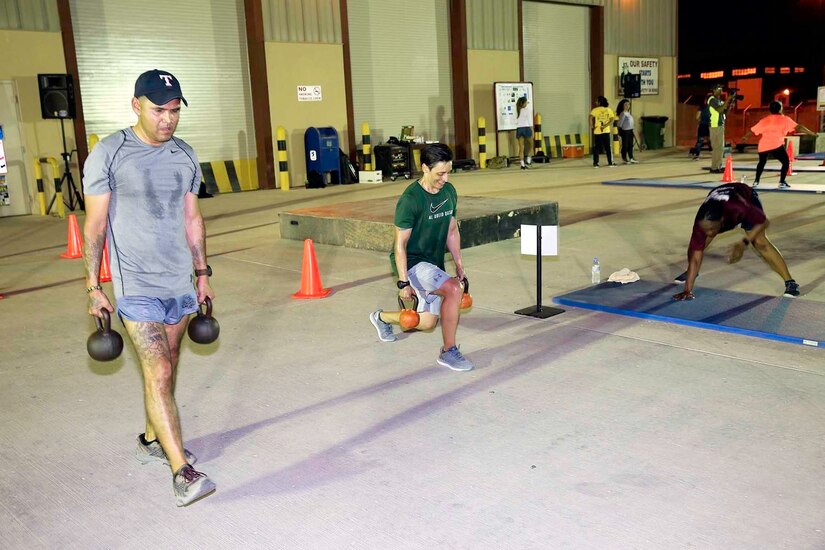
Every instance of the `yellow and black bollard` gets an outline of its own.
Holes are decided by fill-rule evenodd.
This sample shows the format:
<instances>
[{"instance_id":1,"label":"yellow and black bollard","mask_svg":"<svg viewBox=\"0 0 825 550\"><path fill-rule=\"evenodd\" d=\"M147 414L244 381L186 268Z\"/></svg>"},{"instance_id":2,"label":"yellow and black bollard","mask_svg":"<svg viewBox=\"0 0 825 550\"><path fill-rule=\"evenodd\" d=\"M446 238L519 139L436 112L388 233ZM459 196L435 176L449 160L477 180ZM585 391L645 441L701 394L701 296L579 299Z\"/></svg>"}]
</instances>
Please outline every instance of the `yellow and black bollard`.
<instances>
[{"instance_id":1,"label":"yellow and black bollard","mask_svg":"<svg viewBox=\"0 0 825 550\"><path fill-rule=\"evenodd\" d=\"M618 117L614 117L612 127L612 135L613 157L613 162L616 163L617 155L620 155L621 151L621 143L619 134L618 129Z\"/></svg>"},{"instance_id":2,"label":"yellow and black bollard","mask_svg":"<svg viewBox=\"0 0 825 550\"><path fill-rule=\"evenodd\" d=\"M370 129L368 123L364 122L361 126L362 142L362 151L364 167L364 171L372 171L372 157L371 150Z\"/></svg>"},{"instance_id":3,"label":"yellow and black bollard","mask_svg":"<svg viewBox=\"0 0 825 550\"><path fill-rule=\"evenodd\" d=\"M281 190L288 191L290 187L288 162L287 145L287 137L285 129L280 126L276 129L277 151L279 173L279 178L281 186Z\"/></svg>"},{"instance_id":4,"label":"yellow and black bollard","mask_svg":"<svg viewBox=\"0 0 825 550\"><path fill-rule=\"evenodd\" d=\"M479 169L486 169L487 156L486 147L486 121L484 117L478 117L478 139L479 161Z\"/></svg>"},{"instance_id":5,"label":"yellow and black bollard","mask_svg":"<svg viewBox=\"0 0 825 550\"><path fill-rule=\"evenodd\" d=\"M34 170L36 181L40 214L41 216L45 216L47 213L45 192L44 188L42 168L39 159L35 159L34 166Z\"/></svg>"},{"instance_id":6,"label":"yellow and black bollard","mask_svg":"<svg viewBox=\"0 0 825 550\"><path fill-rule=\"evenodd\" d=\"M543 147L542 124L542 119L541 115L537 113L534 117L534 132L533 153L533 157L544 157Z\"/></svg>"},{"instance_id":7,"label":"yellow and black bollard","mask_svg":"<svg viewBox=\"0 0 825 550\"><path fill-rule=\"evenodd\" d=\"M58 163L56 159L52 157L40 157L38 160L39 163L48 163L52 169L55 192L53 199L45 210L47 214L51 211L51 206L56 205L58 217L65 218L65 207L62 194L62 181Z\"/></svg>"}]
</instances>

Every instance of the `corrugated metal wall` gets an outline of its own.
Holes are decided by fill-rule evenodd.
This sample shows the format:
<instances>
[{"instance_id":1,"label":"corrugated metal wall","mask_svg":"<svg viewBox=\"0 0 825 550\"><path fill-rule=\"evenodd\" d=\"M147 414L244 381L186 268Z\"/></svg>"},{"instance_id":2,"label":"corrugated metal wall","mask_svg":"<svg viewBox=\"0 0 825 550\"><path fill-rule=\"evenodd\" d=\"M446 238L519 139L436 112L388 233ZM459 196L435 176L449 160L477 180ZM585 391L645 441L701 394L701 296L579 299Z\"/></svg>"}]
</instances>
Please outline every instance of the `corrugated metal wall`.
<instances>
[{"instance_id":1,"label":"corrugated metal wall","mask_svg":"<svg viewBox=\"0 0 825 550\"><path fill-rule=\"evenodd\" d=\"M261 0L262 6L265 41L288 42L327 43L338 44L342 43L340 6L338 0Z\"/></svg>"},{"instance_id":2,"label":"corrugated metal wall","mask_svg":"<svg viewBox=\"0 0 825 550\"><path fill-rule=\"evenodd\" d=\"M58 32L60 28L56 0L0 0L0 29L16 30L47 31Z\"/></svg>"},{"instance_id":3,"label":"corrugated metal wall","mask_svg":"<svg viewBox=\"0 0 825 550\"><path fill-rule=\"evenodd\" d=\"M466 0L468 49L508 50L515 51L519 50L518 37L518 0Z\"/></svg>"},{"instance_id":4,"label":"corrugated metal wall","mask_svg":"<svg viewBox=\"0 0 825 550\"><path fill-rule=\"evenodd\" d=\"M677 50L677 0L605 0L605 53L620 55L676 56Z\"/></svg>"}]
</instances>

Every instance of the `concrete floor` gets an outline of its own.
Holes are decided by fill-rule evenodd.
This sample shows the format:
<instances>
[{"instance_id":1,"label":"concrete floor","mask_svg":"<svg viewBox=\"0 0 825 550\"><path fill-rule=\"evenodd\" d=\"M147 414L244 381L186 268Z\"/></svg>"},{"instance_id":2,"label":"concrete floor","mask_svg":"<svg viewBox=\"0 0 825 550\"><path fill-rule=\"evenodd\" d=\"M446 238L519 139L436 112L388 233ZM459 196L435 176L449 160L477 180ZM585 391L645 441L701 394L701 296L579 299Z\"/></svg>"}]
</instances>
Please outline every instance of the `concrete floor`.
<instances>
[{"instance_id":1,"label":"concrete floor","mask_svg":"<svg viewBox=\"0 0 825 550\"><path fill-rule=\"evenodd\" d=\"M0 219L0 319L5 337L0 342L0 548L268 548L303 549L790 548L825 548L825 375L824 350L576 309L544 321L513 315L513 311L535 303L535 258L521 255L518 239L464 250L476 307L462 319L458 340L478 369L458 374L435 365L441 332L404 335L394 344L379 343L367 317L376 307L393 308L395 293L385 253L315 245L322 279L335 292L323 300L292 300L300 285L302 242L279 239L279 210L399 195L406 181L311 190L251 192L203 200L221 339L208 347L185 342L177 393L186 443L218 486L217 493L187 508L176 509L167 468L138 465L131 453L143 422L141 380L130 345L116 363L95 363L86 355L85 342L94 325L86 313L82 260L64 260L66 221L35 217ZM603 276L627 266L645 279L666 281L682 271L691 222L706 190L602 186L601 179L675 177L692 180L710 177L681 150L640 153L641 165L593 170L588 159L559 161L524 172L515 168L455 174L452 180L461 195L556 200L560 205L560 256L543 260L542 302L589 284L592 257L600 256ZM761 196L773 224L770 233L802 287L802 300L825 301L825 203L821 194L766 193ZM784 285L751 251L735 268L723 263L729 235L708 251L697 294L700 308L702 286L779 296ZM803 174L790 181L825 185L822 174Z\"/></svg>"}]
</instances>

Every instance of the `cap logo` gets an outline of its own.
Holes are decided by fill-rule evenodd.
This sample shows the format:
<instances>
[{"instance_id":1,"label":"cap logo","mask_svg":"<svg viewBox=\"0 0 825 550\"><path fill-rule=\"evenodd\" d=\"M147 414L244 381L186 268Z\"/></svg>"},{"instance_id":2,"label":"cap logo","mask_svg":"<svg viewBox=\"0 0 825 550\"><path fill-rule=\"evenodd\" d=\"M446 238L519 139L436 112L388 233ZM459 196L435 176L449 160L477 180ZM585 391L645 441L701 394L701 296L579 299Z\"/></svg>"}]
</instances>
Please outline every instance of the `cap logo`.
<instances>
[{"instance_id":1,"label":"cap logo","mask_svg":"<svg viewBox=\"0 0 825 550\"><path fill-rule=\"evenodd\" d=\"M162 79L167 87L172 87L172 82L173 76L171 75L162 74L158 75L160 79Z\"/></svg>"}]
</instances>

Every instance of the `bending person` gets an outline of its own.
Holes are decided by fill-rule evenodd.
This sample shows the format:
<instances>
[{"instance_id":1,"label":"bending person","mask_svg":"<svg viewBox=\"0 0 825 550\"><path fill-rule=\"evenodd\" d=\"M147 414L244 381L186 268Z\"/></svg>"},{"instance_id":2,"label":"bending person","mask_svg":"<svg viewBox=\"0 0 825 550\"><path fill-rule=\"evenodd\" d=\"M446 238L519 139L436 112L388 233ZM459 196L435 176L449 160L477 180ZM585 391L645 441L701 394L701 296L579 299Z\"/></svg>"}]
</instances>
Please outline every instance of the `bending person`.
<instances>
[{"instance_id":1,"label":"bending person","mask_svg":"<svg viewBox=\"0 0 825 550\"><path fill-rule=\"evenodd\" d=\"M768 239L766 233L769 223L756 191L741 183L729 183L717 187L710 191L697 213L687 254L688 270L677 277L675 282L685 282L684 290L672 296L676 300L689 300L694 298L693 290L695 280L699 273L705 249L717 235L731 230L740 225L745 232L745 237L733 245L727 260L732 264L738 262L742 257L746 248L751 245L760 256L785 282L784 296L791 297L799 296L799 286L792 277L782 255Z\"/></svg>"},{"instance_id":2,"label":"bending person","mask_svg":"<svg viewBox=\"0 0 825 550\"><path fill-rule=\"evenodd\" d=\"M473 363L462 355L456 343L456 334L459 322L461 300L463 292L461 282L466 276L461 257L460 236L456 219L457 195L455 188L446 180L452 168L452 151L445 144L433 144L422 148L420 156L423 176L408 186L397 202L394 220L395 228L394 252L390 256L399 276L397 283L400 298L410 301L414 292L418 299L420 320L415 330L431 330L441 321L443 345L436 360L438 364L457 371L468 371L474 368ZM370 314L370 321L375 327L381 342L393 342L397 339L390 323L399 324L400 312L385 312L380 309ZM451 277L445 272L444 257L448 249L456 266L456 277Z\"/></svg>"},{"instance_id":3,"label":"bending person","mask_svg":"<svg viewBox=\"0 0 825 550\"><path fill-rule=\"evenodd\" d=\"M742 143L752 135L759 135L758 149L759 159L756 170L756 174L753 186L757 188L769 155L778 160L781 164L779 188L784 189L791 188L786 179L789 170L790 160L784 145L784 139L787 134L797 131L816 137L818 135L790 118L782 114L782 104L777 101L772 101L769 106L770 114L763 118L755 125L741 138Z\"/></svg>"}]
</instances>

